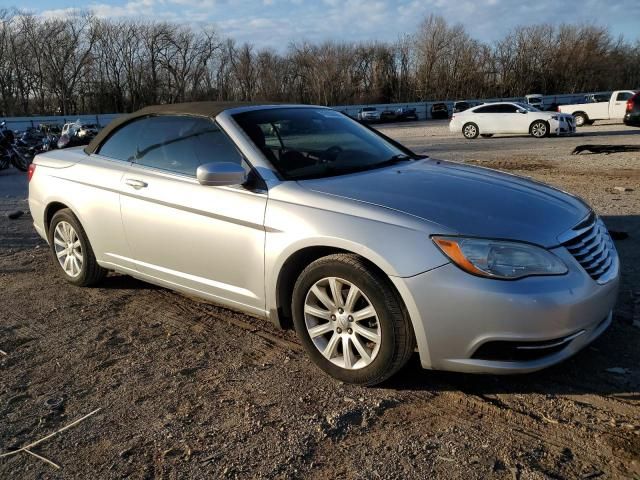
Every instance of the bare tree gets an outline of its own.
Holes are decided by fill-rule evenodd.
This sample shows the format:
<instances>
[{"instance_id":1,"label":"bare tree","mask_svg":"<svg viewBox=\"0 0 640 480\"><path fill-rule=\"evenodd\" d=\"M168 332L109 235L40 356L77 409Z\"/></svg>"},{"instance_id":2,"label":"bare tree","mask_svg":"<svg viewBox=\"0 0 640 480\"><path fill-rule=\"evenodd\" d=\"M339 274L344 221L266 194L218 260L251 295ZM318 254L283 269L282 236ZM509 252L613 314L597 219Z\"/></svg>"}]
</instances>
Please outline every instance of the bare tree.
<instances>
[{"instance_id":1,"label":"bare tree","mask_svg":"<svg viewBox=\"0 0 640 480\"><path fill-rule=\"evenodd\" d=\"M547 93L567 93L639 87L640 83L640 41L631 44L621 37L614 39L607 28L594 25L533 25L516 27L497 41L490 44L473 39L460 24L449 24L444 18L432 15L425 18L414 34L406 34L393 43L294 42L283 51L260 49L248 43L237 45L231 38L223 39L212 29L198 29L172 23L98 19L86 12L77 11L65 18L44 18L15 10L1 9L0 14L0 115L13 115L36 113L94 113L130 111L149 104L199 100L271 100L333 105L353 103L404 102L442 99L519 96L532 92Z\"/></svg>"}]
</instances>

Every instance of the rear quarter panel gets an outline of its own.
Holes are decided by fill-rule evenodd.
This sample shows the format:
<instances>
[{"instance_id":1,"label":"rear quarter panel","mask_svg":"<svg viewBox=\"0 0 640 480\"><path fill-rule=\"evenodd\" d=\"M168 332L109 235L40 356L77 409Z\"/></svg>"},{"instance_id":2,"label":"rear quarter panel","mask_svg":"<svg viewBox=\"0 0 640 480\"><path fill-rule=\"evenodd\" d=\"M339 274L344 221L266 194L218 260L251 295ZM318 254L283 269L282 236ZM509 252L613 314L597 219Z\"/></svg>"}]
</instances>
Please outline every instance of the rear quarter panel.
<instances>
[{"instance_id":1,"label":"rear quarter panel","mask_svg":"<svg viewBox=\"0 0 640 480\"><path fill-rule=\"evenodd\" d=\"M96 155L88 156L80 149L71 149L50 152L35 158L36 170L29 187L29 202L36 229L43 234L47 231L46 218L48 209L54 204L59 203L69 208L81 223L88 237L99 263L104 263L104 253L112 252L128 256L128 248L124 238L120 213L119 196L121 178L128 167L127 163L109 160Z\"/></svg>"}]
</instances>

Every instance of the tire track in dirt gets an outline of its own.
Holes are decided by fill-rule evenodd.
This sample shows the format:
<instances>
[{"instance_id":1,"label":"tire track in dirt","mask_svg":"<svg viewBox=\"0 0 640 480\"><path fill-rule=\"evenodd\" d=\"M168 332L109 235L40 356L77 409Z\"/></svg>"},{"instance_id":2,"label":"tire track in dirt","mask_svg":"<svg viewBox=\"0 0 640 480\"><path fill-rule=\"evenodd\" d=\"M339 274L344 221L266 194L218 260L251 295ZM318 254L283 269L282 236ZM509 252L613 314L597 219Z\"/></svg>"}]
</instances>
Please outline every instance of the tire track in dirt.
<instances>
[{"instance_id":1,"label":"tire track in dirt","mask_svg":"<svg viewBox=\"0 0 640 480\"><path fill-rule=\"evenodd\" d=\"M191 321L202 320L210 320L221 321L261 338L279 351L298 355L303 352L303 347L297 340L292 332L281 330L270 324L268 320L247 316L201 300L186 296L181 296L166 290L159 290L153 293L162 298L189 318L189 314L195 318ZM206 321L202 323L205 328L210 328L210 324Z\"/></svg>"}]
</instances>

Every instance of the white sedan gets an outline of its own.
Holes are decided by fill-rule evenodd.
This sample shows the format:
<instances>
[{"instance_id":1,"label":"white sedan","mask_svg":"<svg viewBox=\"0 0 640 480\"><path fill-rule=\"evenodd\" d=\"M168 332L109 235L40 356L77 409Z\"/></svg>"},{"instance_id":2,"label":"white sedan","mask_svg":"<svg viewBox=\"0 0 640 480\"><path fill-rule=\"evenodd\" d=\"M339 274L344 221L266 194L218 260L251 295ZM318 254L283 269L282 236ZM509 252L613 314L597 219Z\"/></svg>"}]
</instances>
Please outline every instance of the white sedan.
<instances>
[{"instance_id":1,"label":"white sedan","mask_svg":"<svg viewBox=\"0 0 640 480\"><path fill-rule=\"evenodd\" d=\"M474 139L479 136L490 137L496 134L529 134L537 138L543 138L551 134L558 135L575 133L575 121L571 115L554 112L547 112L541 111L529 105L513 102L500 102L481 105L453 115L449 127L452 133L461 132L465 138Z\"/></svg>"}]
</instances>

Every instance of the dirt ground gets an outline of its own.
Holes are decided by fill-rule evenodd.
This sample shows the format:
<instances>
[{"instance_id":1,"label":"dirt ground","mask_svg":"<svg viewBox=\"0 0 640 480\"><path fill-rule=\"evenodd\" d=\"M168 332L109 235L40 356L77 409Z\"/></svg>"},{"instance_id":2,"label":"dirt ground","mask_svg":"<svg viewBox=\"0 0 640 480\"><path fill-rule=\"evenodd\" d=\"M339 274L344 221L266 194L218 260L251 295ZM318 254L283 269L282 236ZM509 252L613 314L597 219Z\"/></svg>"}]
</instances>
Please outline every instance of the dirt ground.
<instances>
[{"instance_id":1,"label":"dirt ground","mask_svg":"<svg viewBox=\"0 0 640 480\"><path fill-rule=\"evenodd\" d=\"M24 179L11 171L0 172L0 351L0 400L0 453L9 452L45 436L100 407L99 413L31 449L63 467L59 470L25 452L0 459L0 478L346 478L363 479L456 478L545 479L640 478L640 153L569 156L574 146L585 143L640 144L640 131L610 124L584 128L579 136L562 139L497 138L468 141L448 133L445 123L431 123L382 128L388 134L435 157L470 162L535 178L584 197L622 238L616 242L622 261L623 281L612 327L592 345L563 364L535 374L505 377L465 375L421 370L416 358L395 378L378 388L362 388L341 384L323 375L305 356L293 332L276 331L270 324L112 273L100 288L80 289L66 284L57 274L46 245L34 234L28 213L13 221L6 214L17 209L27 210L24 187L9 189L8 185L24 184Z\"/></svg>"}]
</instances>

